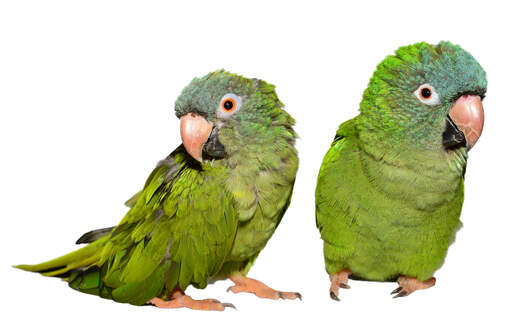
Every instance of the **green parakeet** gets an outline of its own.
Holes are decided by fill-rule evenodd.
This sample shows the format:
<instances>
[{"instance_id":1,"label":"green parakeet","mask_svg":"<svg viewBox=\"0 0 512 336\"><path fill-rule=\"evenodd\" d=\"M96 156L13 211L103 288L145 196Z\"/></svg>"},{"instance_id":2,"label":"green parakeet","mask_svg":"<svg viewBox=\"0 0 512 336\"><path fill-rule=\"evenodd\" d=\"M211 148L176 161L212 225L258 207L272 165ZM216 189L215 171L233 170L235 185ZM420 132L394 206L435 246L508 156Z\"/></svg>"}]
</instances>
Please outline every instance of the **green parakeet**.
<instances>
[{"instance_id":1,"label":"green parakeet","mask_svg":"<svg viewBox=\"0 0 512 336\"><path fill-rule=\"evenodd\" d=\"M437 45L421 43L399 48L394 55L386 57L377 67L363 96L358 117L341 124L320 168L316 190L316 222L324 243L324 254L326 269L331 278L330 296L338 301L339 288L348 288L348 278L376 281L397 281L400 285L393 293L397 297L406 296L416 290L431 287L435 282L434 273L443 263L448 249L461 225L459 218L463 203L464 176L468 151L475 143L482 132L484 118L482 103L487 87L485 71L468 52L448 42L442 42Z\"/></svg>"},{"instance_id":2,"label":"green parakeet","mask_svg":"<svg viewBox=\"0 0 512 336\"><path fill-rule=\"evenodd\" d=\"M249 79L221 70L193 80L182 92L175 104L176 115L180 120L182 144L157 165L145 183L144 188L126 203L131 208L117 226L88 232L76 242L87 243L85 247L56 259L36 265L19 265L21 269L64 278L73 289L120 302L141 305L148 303L165 308L185 307L206 310L222 310L230 305L213 299L194 300L184 293L188 285L203 289L211 280L229 278L235 283L229 289L234 292L251 292L260 297L274 299L300 299L300 293L277 291L256 280L245 277L247 272L278 226L290 202L298 164L298 158L295 143L294 119L285 111L272 85L257 79Z\"/></svg>"}]
</instances>

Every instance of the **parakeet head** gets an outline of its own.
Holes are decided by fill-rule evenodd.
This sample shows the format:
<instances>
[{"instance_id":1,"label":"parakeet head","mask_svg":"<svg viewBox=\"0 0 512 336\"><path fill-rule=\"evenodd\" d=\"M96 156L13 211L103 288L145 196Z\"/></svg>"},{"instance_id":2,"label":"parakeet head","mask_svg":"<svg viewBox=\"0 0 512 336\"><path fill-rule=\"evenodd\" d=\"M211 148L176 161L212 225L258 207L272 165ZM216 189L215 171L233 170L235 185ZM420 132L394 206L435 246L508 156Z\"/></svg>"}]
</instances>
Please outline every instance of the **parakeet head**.
<instances>
[{"instance_id":1,"label":"parakeet head","mask_svg":"<svg viewBox=\"0 0 512 336\"><path fill-rule=\"evenodd\" d=\"M432 150L440 149L451 150L465 146L469 149L475 144L482 132L484 119L482 100L486 92L487 83L485 72L472 55L460 47L449 42L441 42L437 45L431 45L423 42L399 48L394 55L386 57L378 66L363 97L360 108L361 114L359 127L368 134L372 133L381 141L396 142L406 140L410 145Z\"/></svg>"},{"instance_id":2,"label":"parakeet head","mask_svg":"<svg viewBox=\"0 0 512 336\"><path fill-rule=\"evenodd\" d=\"M176 115L180 120L180 131L184 146L188 153L195 159L199 161L229 157L236 152L251 151L256 152L260 151L271 150L287 143L294 143L296 135L292 127L295 123L292 117L282 109L283 105L279 100L272 85L257 79L249 79L222 70L218 70L200 78L196 78L182 91L175 104Z\"/></svg>"}]
</instances>

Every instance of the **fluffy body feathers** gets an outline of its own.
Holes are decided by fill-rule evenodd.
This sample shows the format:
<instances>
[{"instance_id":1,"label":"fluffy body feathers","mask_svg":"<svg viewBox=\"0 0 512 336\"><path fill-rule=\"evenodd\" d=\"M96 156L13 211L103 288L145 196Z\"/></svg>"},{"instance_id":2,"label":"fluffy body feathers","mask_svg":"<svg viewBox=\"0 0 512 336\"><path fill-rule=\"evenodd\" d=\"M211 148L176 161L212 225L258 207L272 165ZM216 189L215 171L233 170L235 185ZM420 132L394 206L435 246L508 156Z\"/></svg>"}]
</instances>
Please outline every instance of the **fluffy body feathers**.
<instances>
[{"instance_id":1,"label":"fluffy body feathers","mask_svg":"<svg viewBox=\"0 0 512 336\"><path fill-rule=\"evenodd\" d=\"M42 264L16 266L27 271L39 272L44 275L64 277L73 289L121 302L142 305L155 297L169 299L174 289L184 290L190 285L203 289L211 279L240 273L245 275L256 258L274 232L289 204L298 164L297 152L294 147L296 135L293 130L294 120L283 110L272 85L256 79L248 79L223 71L218 71L201 78L196 78L183 91L176 103L177 117L189 112L199 113L218 127L218 136L225 148L225 158L206 160L201 163L193 159L182 145L158 164L147 180L143 190L126 202L130 209L118 226L112 229L96 230L84 235L79 241L90 244L74 252ZM243 105L237 113L219 123L215 116L215 110L221 97L230 91L243 97Z\"/></svg>"}]
</instances>

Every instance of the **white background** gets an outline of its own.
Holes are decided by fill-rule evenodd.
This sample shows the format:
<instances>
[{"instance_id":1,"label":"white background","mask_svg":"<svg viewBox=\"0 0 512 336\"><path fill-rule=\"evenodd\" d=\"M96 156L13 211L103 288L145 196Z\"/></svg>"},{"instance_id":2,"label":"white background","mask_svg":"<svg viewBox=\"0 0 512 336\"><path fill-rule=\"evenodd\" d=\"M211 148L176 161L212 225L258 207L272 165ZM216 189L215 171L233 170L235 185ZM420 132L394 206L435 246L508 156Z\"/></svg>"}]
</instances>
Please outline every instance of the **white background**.
<instances>
[{"instance_id":1,"label":"white background","mask_svg":"<svg viewBox=\"0 0 512 336\"><path fill-rule=\"evenodd\" d=\"M321 334L413 334L418 335L478 333L511 335L511 272L510 164L511 22L509 9L489 1L349 2L268 2L259 0L251 4L244 2L172 2L48 1L3 1L0 7L0 42L1 254L1 334L61 334L72 335L111 334L231 334L268 335L299 332ZM11 264L40 262L74 249L74 241L85 231L117 224L126 211L123 202L140 189L154 165L180 143L178 122L173 113L174 100L192 78L220 68L273 83L286 108L297 120L296 129L302 138L297 142L301 162L292 203L278 230L249 274L278 289L300 291L305 299L301 302L260 300L249 294L227 294L228 281L218 282L204 290L187 290L195 298L213 297L236 305L238 309L221 313L136 307L104 300L68 289L65 283L10 268ZM469 50L487 71L489 86L485 102L486 124L481 140L471 152L466 177L466 197L462 217L464 223L442 269L436 273L438 284L433 288L396 301L388 295L395 283L350 282L353 289L341 292L341 302L333 302L328 295L329 280L323 265L322 246L314 220L314 189L318 168L339 124L356 115L361 96L378 62L398 47L420 41L435 43L447 39Z\"/></svg>"}]
</instances>

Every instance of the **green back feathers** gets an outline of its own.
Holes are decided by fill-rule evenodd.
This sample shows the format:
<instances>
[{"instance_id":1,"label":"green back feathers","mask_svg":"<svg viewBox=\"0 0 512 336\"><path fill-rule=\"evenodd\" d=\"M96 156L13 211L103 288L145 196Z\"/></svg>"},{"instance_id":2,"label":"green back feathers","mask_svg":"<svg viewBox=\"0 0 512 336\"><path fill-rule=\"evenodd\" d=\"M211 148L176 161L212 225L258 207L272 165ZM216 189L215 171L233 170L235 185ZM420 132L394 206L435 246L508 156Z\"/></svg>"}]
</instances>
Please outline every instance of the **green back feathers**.
<instances>
[{"instance_id":1,"label":"green back feathers","mask_svg":"<svg viewBox=\"0 0 512 336\"><path fill-rule=\"evenodd\" d=\"M118 301L141 305L156 296L166 299L176 287L184 290L189 284L203 289L210 279L220 272L225 275L231 272L246 272L276 228L289 204L298 164L297 152L294 147L296 135L293 130L294 120L284 111L272 85L258 79L247 79L221 70L193 80L183 91L176 102L176 113L178 117L191 111L203 115L218 127L220 140L226 149L227 157L199 162L192 159L181 145L168 158L160 162L148 178L143 189L126 203L130 209L119 225L111 230L96 230L83 236L79 241L90 244L79 250L51 261L37 265L19 267L26 270L40 272L46 275L64 277L74 289ZM229 92L242 97L242 106L232 117L217 124L215 113L221 98Z\"/></svg>"},{"instance_id":2,"label":"green back feathers","mask_svg":"<svg viewBox=\"0 0 512 336\"><path fill-rule=\"evenodd\" d=\"M218 182L226 179L226 168L219 165L212 165L204 170L198 169L196 162L190 160L183 148L179 147L168 159L162 161L149 177L142 191L131 208L117 227L107 235L81 249L51 261L33 266L17 266L25 270L39 272L48 276L64 276L72 287L83 292L138 305L143 304L153 297L170 293L175 287L184 288L191 284L201 288L205 287L209 278L220 270L232 246L236 230L236 214L231 196L220 187Z\"/></svg>"},{"instance_id":3,"label":"green back feathers","mask_svg":"<svg viewBox=\"0 0 512 336\"><path fill-rule=\"evenodd\" d=\"M240 221L248 221L254 217L259 205L268 216L275 217L286 203L295 179L298 163L297 152L294 146L297 135L293 129L295 121L285 110L275 91L275 86L262 80L245 78L220 69L200 78L194 79L183 91L176 102L176 115L179 117L188 112L195 111L204 115L211 121L215 122L215 113L221 99L225 94L232 93L241 97L242 103L240 110L223 122L219 132L219 139L226 149L227 157L223 162L232 170L226 182L226 187L234 196Z\"/></svg>"}]
</instances>

